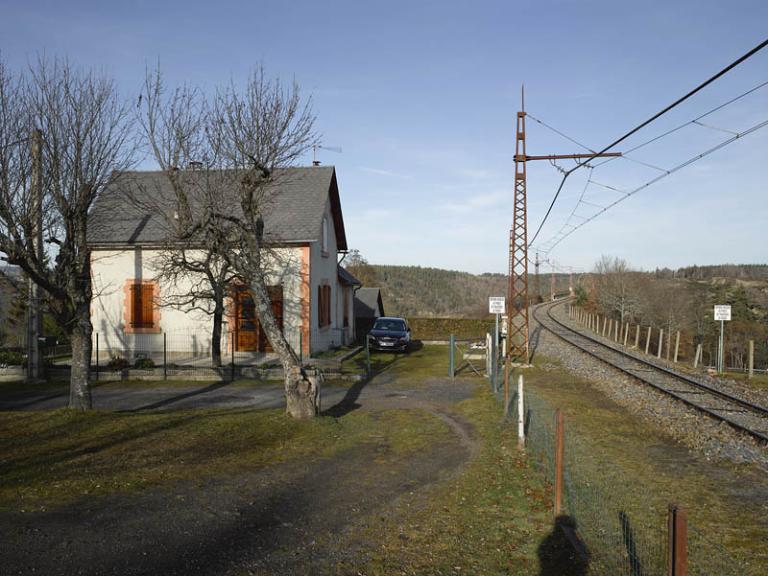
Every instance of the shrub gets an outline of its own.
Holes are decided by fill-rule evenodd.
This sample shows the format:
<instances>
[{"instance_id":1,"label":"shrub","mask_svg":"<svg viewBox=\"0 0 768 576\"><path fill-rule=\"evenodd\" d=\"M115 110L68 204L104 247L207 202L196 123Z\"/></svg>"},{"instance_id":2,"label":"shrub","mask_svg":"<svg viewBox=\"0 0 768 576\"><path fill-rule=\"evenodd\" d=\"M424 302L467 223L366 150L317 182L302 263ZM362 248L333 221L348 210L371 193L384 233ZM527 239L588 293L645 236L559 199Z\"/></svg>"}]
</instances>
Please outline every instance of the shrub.
<instances>
[{"instance_id":1,"label":"shrub","mask_svg":"<svg viewBox=\"0 0 768 576\"><path fill-rule=\"evenodd\" d=\"M22 352L10 350L0 350L0 365L26 366L26 361L25 356Z\"/></svg>"},{"instance_id":2,"label":"shrub","mask_svg":"<svg viewBox=\"0 0 768 576\"><path fill-rule=\"evenodd\" d=\"M134 368L139 369L151 369L155 368L155 362L150 358L138 358L134 364Z\"/></svg>"},{"instance_id":3,"label":"shrub","mask_svg":"<svg viewBox=\"0 0 768 576\"><path fill-rule=\"evenodd\" d=\"M120 371L125 369L129 367L129 363L124 357L116 356L112 357L106 367L107 370L116 371Z\"/></svg>"}]
</instances>

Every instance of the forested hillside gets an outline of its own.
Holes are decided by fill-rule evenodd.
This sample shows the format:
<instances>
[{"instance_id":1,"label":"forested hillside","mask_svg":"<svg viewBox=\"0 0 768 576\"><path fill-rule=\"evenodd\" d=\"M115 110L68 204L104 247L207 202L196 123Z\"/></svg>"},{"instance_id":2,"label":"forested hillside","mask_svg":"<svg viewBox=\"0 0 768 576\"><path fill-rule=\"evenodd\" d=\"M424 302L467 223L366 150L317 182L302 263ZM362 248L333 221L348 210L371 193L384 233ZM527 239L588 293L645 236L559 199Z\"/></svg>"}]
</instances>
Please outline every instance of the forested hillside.
<instances>
[{"instance_id":1,"label":"forested hillside","mask_svg":"<svg viewBox=\"0 0 768 576\"><path fill-rule=\"evenodd\" d=\"M505 296L507 292L507 275L487 273L476 275L465 272L415 266L377 265L370 264L354 252L343 265L367 286L381 288L386 314L410 317L481 318L487 317L489 296ZM568 290L568 275L556 275L557 291ZM550 275L542 274L541 289L548 296L550 288ZM530 287L531 299L535 297L537 285L532 274Z\"/></svg>"},{"instance_id":2,"label":"forested hillside","mask_svg":"<svg viewBox=\"0 0 768 576\"><path fill-rule=\"evenodd\" d=\"M732 319L725 327L725 345L728 365L739 368L744 366L750 340L754 342L755 360L758 366L765 367L768 361L768 265L742 265L694 266L675 270L657 270L653 272L634 271L626 261L616 258L603 257L592 274L585 278L579 299L581 304L600 314L620 321L663 329L667 335L680 332L683 356L691 359L695 346L701 343L705 362L712 365L719 335L719 323L713 320L713 307L717 304L727 304L732 306Z\"/></svg>"}]
</instances>

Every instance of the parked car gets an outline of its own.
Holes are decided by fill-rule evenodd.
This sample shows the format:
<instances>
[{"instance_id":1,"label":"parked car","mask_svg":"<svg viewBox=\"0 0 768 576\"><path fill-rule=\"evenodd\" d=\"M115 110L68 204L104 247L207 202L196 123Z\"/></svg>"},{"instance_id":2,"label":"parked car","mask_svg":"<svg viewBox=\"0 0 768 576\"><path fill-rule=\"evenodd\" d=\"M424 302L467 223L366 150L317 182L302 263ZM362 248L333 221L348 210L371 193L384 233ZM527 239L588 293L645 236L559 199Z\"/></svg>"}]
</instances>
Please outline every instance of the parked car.
<instances>
[{"instance_id":1,"label":"parked car","mask_svg":"<svg viewBox=\"0 0 768 576\"><path fill-rule=\"evenodd\" d=\"M376 350L407 351L409 345L411 341L411 331L406 320L398 317L379 317L375 322L373 327L367 336L369 347Z\"/></svg>"}]
</instances>

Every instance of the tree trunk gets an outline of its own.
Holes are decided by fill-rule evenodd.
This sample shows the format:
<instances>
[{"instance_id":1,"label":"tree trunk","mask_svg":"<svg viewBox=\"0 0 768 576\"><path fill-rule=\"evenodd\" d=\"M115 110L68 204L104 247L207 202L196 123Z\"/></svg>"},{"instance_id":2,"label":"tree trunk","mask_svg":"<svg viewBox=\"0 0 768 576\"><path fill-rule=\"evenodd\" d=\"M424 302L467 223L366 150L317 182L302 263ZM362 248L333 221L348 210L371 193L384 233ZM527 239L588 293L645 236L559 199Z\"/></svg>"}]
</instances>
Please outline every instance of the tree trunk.
<instances>
[{"instance_id":1,"label":"tree trunk","mask_svg":"<svg viewBox=\"0 0 768 576\"><path fill-rule=\"evenodd\" d=\"M253 280L250 285L261 327L265 331L267 338L280 359L285 376L286 411L291 417L299 419L316 417L320 411L320 382L319 375L309 375L301 366L297 357L286 341L282 332L278 326L272 311L272 304L264 282L260 280Z\"/></svg>"},{"instance_id":2,"label":"tree trunk","mask_svg":"<svg viewBox=\"0 0 768 576\"><path fill-rule=\"evenodd\" d=\"M213 321L211 351L212 357L212 366L216 368L220 367L222 363L221 350L222 323L224 310L223 303L223 298L217 295L215 298Z\"/></svg>"},{"instance_id":3,"label":"tree trunk","mask_svg":"<svg viewBox=\"0 0 768 576\"><path fill-rule=\"evenodd\" d=\"M69 408L77 410L90 410L92 406L92 401L90 385L90 371L92 347L92 325L90 319L89 306L81 305L78 310L76 323L71 335L72 353L72 361L70 385Z\"/></svg>"}]
</instances>

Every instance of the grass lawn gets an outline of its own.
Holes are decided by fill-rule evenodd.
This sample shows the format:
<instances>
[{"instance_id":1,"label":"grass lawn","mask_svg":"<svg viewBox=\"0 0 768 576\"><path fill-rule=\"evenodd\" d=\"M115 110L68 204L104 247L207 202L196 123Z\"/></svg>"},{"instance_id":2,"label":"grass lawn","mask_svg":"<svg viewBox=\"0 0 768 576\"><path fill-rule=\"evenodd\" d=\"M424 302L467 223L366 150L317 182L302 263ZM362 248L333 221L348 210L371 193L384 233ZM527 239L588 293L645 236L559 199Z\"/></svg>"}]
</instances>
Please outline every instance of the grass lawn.
<instances>
[{"instance_id":1,"label":"grass lawn","mask_svg":"<svg viewBox=\"0 0 768 576\"><path fill-rule=\"evenodd\" d=\"M449 433L445 423L417 409L388 411L377 418L358 410L341 419L323 418L295 422L276 410L204 410L135 414L125 414L102 411L78 413L63 410L50 412L0 412L0 435L3 439L2 458L0 462L0 508L22 510L44 509L75 500L81 496L135 490L179 480L203 479L234 473L307 455L329 456L340 450L365 442L385 442L392 451L409 452L419 450Z\"/></svg>"},{"instance_id":2,"label":"grass lawn","mask_svg":"<svg viewBox=\"0 0 768 576\"><path fill-rule=\"evenodd\" d=\"M408 353L394 352L370 351L370 367L373 374L385 372L408 384L417 384L428 378L440 378L448 376L449 358L449 347L445 345L430 345L412 349ZM342 372L347 373L365 374L366 368L366 353L362 351L342 363Z\"/></svg>"}]
</instances>

